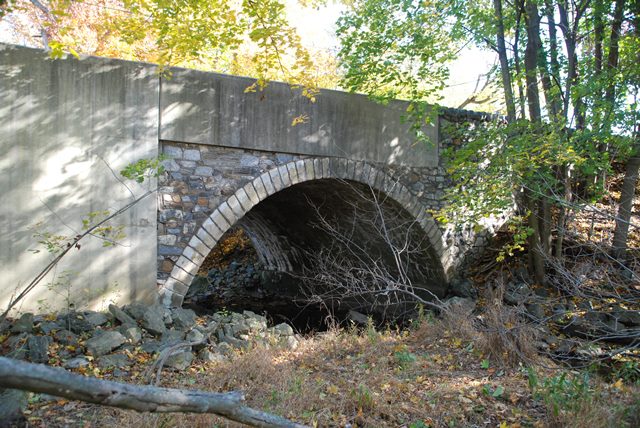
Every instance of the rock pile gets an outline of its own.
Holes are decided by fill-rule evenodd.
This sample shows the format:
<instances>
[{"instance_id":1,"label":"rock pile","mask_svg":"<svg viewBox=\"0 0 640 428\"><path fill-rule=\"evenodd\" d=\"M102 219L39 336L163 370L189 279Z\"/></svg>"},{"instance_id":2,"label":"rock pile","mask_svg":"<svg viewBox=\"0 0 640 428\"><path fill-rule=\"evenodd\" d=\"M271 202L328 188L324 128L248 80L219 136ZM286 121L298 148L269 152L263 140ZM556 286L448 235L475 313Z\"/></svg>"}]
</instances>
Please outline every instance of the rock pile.
<instances>
[{"instance_id":1,"label":"rock pile","mask_svg":"<svg viewBox=\"0 0 640 428\"><path fill-rule=\"evenodd\" d=\"M281 346L291 349L297 347L298 341L291 326L283 323L269 328L267 318L249 311L239 313L223 312L197 317L193 310L180 308L168 309L160 305L146 305L137 303L121 307L111 305L107 313L88 311L75 311L57 316L35 316L27 312L4 327L5 333L0 335L0 354L37 363L57 364L72 369L92 365L103 369L112 368L115 376L126 373L128 367L134 364L133 353L141 351L152 355L169 352L163 366L183 370L196 358L207 362L223 360L239 349L248 349L259 344L265 346Z\"/></svg>"}]
</instances>

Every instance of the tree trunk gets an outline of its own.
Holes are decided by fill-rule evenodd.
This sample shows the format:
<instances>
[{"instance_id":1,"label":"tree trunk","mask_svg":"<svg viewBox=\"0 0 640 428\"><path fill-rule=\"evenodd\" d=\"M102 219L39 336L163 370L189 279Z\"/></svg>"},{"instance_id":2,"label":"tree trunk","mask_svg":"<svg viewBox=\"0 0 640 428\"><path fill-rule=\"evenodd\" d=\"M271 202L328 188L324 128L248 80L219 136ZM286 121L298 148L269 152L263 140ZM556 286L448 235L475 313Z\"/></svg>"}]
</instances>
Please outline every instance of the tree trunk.
<instances>
[{"instance_id":1,"label":"tree trunk","mask_svg":"<svg viewBox=\"0 0 640 428\"><path fill-rule=\"evenodd\" d=\"M527 0L525 7L525 16L527 32L527 42L524 61L525 65L526 93L530 120L533 122L539 122L541 119L541 111L538 87L537 79L538 63L538 45L536 40L539 35L536 31L536 28L539 32L539 16L536 4L531 0Z\"/></svg>"},{"instance_id":2,"label":"tree trunk","mask_svg":"<svg viewBox=\"0 0 640 428\"><path fill-rule=\"evenodd\" d=\"M638 179L638 171L640 167L640 122L636 112L635 137L635 145L633 154L627 163L619 203L619 207L614 234L612 249L615 257L619 259L623 259L626 252L630 222L633 204L633 200ZM640 0L636 0L632 5L632 11L634 14L634 29L636 37L640 37ZM640 61L640 51L637 54L637 60ZM612 38L614 33L613 24L612 25ZM617 9L618 3L615 4ZM610 54L609 59L612 59Z\"/></svg>"},{"instance_id":3,"label":"tree trunk","mask_svg":"<svg viewBox=\"0 0 640 428\"><path fill-rule=\"evenodd\" d=\"M613 241L613 256L623 262L627 247L628 234L632 211L632 205L638 178L638 173L640 166L640 152L636 146L635 154L627 161L624 179L622 185L618 213L616 219L616 224ZM640 140L636 145L640 146Z\"/></svg>"},{"instance_id":4,"label":"tree trunk","mask_svg":"<svg viewBox=\"0 0 640 428\"><path fill-rule=\"evenodd\" d=\"M516 115L515 105L512 88L510 71L505 43L504 26L502 8L502 0L493 0L496 23L496 38L500 63L501 73L507 111L507 117L509 122L515 121Z\"/></svg>"},{"instance_id":5,"label":"tree trunk","mask_svg":"<svg viewBox=\"0 0 640 428\"><path fill-rule=\"evenodd\" d=\"M24 362L0 356L0 387L9 388L47 394L102 405L145 412L213 413L251 426L266 427L286 427L299 428L304 426L281 417L256 410L243 405L244 397L240 392L220 393L212 393L199 391L132 385L77 375L62 369Z\"/></svg>"},{"instance_id":6,"label":"tree trunk","mask_svg":"<svg viewBox=\"0 0 640 428\"><path fill-rule=\"evenodd\" d=\"M522 0L516 0L515 5L516 9L516 15L515 32L513 46L515 72L517 77L518 101L521 119L526 117L525 105L526 101L521 77L521 64L519 52L519 45L521 28L520 27L522 16L524 12Z\"/></svg>"},{"instance_id":7,"label":"tree trunk","mask_svg":"<svg viewBox=\"0 0 640 428\"><path fill-rule=\"evenodd\" d=\"M528 239L529 253L529 259L530 269L533 273L534 279L539 284L543 286L546 282L545 261L544 254L540 239L541 233L539 225L538 212L538 202L533 196L529 189L525 189L525 199L529 211L528 224L532 231L532 232Z\"/></svg>"}]
</instances>

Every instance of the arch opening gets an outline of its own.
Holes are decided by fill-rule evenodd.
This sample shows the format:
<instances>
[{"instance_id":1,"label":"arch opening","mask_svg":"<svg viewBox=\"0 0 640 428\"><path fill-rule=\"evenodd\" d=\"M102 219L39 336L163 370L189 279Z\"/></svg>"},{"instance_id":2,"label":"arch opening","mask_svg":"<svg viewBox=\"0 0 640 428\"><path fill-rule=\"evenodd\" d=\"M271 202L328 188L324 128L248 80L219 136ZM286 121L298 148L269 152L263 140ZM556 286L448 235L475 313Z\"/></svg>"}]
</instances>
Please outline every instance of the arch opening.
<instances>
[{"instance_id":1,"label":"arch opening","mask_svg":"<svg viewBox=\"0 0 640 428\"><path fill-rule=\"evenodd\" d=\"M442 297L446 290L446 279L437 253L432 246L426 231L411 213L385 193L366 184L335 178L321 178L296 184L270 195L247 211L219 240L202 264L185 297L185 304L202 311L214 311L222 308L251 310L255 312L265 312L277 321L288 320L301 330L324 329L328 309L339 320L346 319L351 311L374 316L378 321L401 318L408 308L415 306L415 300L405 293L400 293L392 288L407 284L420 298Z\"/></svg>"}]
</instances>

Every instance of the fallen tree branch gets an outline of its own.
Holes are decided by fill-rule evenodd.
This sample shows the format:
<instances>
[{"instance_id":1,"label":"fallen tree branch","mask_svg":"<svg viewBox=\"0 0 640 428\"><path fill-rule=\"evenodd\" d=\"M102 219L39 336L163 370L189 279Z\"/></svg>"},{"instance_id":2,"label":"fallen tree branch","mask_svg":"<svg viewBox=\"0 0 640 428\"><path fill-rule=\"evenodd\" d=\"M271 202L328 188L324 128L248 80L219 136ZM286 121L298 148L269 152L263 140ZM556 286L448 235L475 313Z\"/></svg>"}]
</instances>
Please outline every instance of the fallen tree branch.
<instances>
[{"instance_id":1,"label":"fallen tree branch","mask_svg":"<svg viewBox=\"0 0 640 428\"><path fill-rule=\"evenodd\" d=\"M285 427L300 428L304 426L281 417L243 406L244 397L241 392L216 393L149 386L141 386L97 379L74 374L62 369L24 362L0 356L0 388L9 388L47 394L102 405L145 412L211 413L252 426L261 427Z\"/></svg>"}]
</instances>

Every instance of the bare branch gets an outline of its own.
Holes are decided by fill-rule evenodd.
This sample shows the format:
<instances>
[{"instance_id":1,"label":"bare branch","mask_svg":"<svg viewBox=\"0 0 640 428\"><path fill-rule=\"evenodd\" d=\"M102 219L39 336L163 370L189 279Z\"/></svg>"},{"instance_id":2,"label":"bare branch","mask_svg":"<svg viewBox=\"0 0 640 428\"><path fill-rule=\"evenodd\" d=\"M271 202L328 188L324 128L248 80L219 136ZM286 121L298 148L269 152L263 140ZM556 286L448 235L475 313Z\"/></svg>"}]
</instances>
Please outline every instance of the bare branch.
<instances>
[{"instance_id":1,"label":"bare branch","mask_svg":"<svg viewBox=\"0 0 640 428\"><path fill-rule=\"evenodd\" d=\"M165 413L170 412L195 413L213 413L238 422L257 427L286 427L299 428L304 426L275 415L263 412L243 405L244 396L241 392L216 393L149 386L140 386L98 379L70 373L63 369L24 362L0 356L0 387L17 389L46 394L102 405L145 412Z\"/></svg>"}]
</instances>

